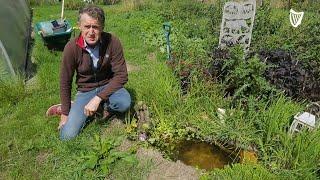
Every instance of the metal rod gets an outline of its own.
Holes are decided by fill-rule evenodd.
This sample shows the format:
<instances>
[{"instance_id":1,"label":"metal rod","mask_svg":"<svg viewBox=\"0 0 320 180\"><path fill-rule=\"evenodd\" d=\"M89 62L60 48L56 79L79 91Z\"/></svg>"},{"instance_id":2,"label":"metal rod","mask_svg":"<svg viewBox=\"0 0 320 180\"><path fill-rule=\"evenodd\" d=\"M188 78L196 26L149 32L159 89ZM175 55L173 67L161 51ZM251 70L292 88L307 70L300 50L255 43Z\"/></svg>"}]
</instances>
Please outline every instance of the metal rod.
<instances>
[{"instance_id":1,"label":"metal rod","mask_svg":"<svg viewBox=\"0 0 320 180\"><path fill-rule=\"evenodd\" d=\"M10 71L12 75L16 76L16 74L14 70L9 57L4 46L3 45L2 41L0 39L0 49L2 49L2 51L4 58L6 61Z\"/></svg>"},{"instance_id":2,"label":"metal rod","mask_svg":"<svg viewBox=\"0 0 320 180\"><path fill-rule=\"evenodd\" d=\"M171 53L170 39L169 35L170 37L171 26L169 22L167 22L163 24L163 26L165 33L167 48L167 58L168 60L172 60Z\"/></svg>"}]
</instances>

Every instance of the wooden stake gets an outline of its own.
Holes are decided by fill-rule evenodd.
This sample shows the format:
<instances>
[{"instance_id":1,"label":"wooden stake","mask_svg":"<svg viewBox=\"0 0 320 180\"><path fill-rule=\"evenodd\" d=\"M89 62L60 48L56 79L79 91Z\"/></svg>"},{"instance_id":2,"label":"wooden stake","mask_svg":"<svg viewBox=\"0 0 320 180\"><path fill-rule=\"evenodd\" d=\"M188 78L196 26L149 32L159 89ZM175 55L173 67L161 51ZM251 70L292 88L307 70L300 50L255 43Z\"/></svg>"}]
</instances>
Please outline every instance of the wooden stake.
<instances>
[{"instance_id":1,"label":"wooden stake","mask_svg":"<svg viewBox=\"0 0 320 180\"><path fill-rule=\"evenodd\" d=\"M288 3L288 9L291 9L291 0L289 0Z\"/></svg>"},{"instance_id":2,"label":"wooden stake","mask_svg":"<svg viewBox=\"0 0 320 180\"><path fill-rule=\"evenodd\" d=\"M62 0L62 4L61 17L61 21L63 21L64 9L64 0Z\"/></svg>"}]
</instances>

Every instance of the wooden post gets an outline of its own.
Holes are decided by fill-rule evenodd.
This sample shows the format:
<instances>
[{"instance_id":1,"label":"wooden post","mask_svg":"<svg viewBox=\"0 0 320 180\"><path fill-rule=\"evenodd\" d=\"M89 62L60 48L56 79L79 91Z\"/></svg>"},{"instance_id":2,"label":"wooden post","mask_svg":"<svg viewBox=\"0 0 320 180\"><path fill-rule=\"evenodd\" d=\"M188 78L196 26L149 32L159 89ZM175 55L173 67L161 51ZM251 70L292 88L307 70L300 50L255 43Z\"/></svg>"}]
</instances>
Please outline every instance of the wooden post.
<instances>
[{"instance_id":1,"label":"wooden post","mask_svg":"<svg viewBox=\"0 0 320 180\"><path fill-rule=\"evenodd\" d=\"M291 9L291 0L288 0L288 9Z\"/></svg>"},{"instance_id":2,"label":"wooden post","mask_svg":"<svg viewBox=\"0 0 320 180\"><path fill-rule=\"evenodd\" d=\"M64 0L62 0L62 4L61 15L61 23L63 21L64 9Z\"/></svg>"}]
</instances>

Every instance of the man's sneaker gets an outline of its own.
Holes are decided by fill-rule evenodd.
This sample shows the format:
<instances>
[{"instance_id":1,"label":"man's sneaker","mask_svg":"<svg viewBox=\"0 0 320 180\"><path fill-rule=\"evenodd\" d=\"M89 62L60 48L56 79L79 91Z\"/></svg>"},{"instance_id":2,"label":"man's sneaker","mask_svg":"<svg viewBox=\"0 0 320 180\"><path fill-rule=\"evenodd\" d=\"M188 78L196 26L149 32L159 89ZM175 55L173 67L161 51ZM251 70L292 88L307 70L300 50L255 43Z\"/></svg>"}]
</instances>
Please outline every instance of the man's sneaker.
<instances>
[{"instance_id":1,"label":"man's sneaker","mask_svg":"<svg viewBox=\"0 0 320 180\"><path fill-rule=\"evenodd\" d=\"M62 114L61 105L62 104L57 104L52 106L47 110L46 115L47 117L56 116L60 116Z\"/></svg>"}]
</instances>

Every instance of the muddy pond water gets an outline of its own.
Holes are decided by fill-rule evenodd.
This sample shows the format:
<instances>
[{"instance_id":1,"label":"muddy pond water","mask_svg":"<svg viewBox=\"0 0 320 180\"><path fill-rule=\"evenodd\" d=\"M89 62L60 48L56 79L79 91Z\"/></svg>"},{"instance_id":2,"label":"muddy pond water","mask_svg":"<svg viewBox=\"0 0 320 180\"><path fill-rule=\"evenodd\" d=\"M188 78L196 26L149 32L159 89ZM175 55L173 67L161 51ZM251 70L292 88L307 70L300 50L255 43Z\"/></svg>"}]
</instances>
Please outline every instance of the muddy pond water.
<instances>
[{"instance_id":1,"label":"muddy pond water","mask_svg":"<svg viewBox=\"0 0 320 180\"><path fill-rule=\"evenodd\" d=\"M205 142L187 141L178 144L174 159L179 160L188 165L194 166L202 169L211 170L215 168L222 168L226 165L234 163L237 163L239 160L234 156L226 152L219 147Z\"/></svg>"}]
</instances>

